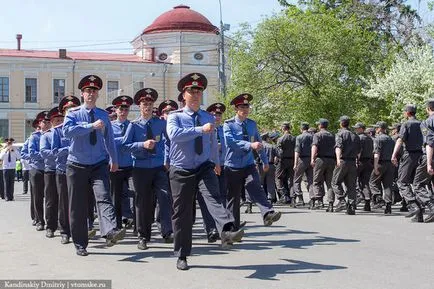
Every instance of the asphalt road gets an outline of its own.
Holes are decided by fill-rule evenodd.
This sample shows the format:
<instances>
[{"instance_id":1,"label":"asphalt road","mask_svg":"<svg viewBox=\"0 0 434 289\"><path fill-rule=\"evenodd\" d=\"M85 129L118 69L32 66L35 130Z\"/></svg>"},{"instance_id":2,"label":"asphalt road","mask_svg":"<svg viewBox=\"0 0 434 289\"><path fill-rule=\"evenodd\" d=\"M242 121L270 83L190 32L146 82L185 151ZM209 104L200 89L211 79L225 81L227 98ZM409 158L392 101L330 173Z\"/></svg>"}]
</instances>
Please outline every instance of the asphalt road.
<instances>
[{"instance_id":1,"label":"asphalt road","mask_svg":"<svg viewBox=\"0 0 434 289\"><path fill-rule=\"evenodd\" d=\"M434 289L434 224L411 223L400 214L396 207L392 216L384 216L381 210L369 213L358 211L356 216L303 209L277 208L283 212L281 220L271 227L263 227L258 209L254 207L253 214L242 214L242 219L248 221L244 240L229 250L222 250L217 243L207 244L200 218L194 228L193 255L188 259L191 270L182 272L176 269L176 258L172 256L172 245L163 243L155 228L153 240L149 243L150 249L143 251L136 249L137 239L129 231L126 238L114 247L106 248L102 239L91 239L88 250L90 255L86 257L77 257L72 244L61 245L59 233L52 239L47 239L44 232L37 232L31 224L29 213L29 196L21 194L21 183L16 183L15 202L0 201L0 279L112 279L112 288L120 289L171 288L250 288L353 288L371 289L376 288Z\"/></svg>"}]
</instances>

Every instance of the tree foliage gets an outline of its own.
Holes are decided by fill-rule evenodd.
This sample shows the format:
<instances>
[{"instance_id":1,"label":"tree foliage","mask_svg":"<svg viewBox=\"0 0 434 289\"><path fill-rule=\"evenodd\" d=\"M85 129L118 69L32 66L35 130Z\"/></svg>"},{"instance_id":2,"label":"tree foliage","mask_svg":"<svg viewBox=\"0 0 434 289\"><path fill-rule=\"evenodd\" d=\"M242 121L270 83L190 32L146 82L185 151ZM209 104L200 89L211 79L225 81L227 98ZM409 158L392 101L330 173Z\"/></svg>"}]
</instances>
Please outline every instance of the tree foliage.
<instances>
[{"instance_id":1,"label":"tree foliage","mask_svg":"<svg viewBox=\"0 0 434 289\"><path fill-rule=\"evenodd\" d=\"M363 94L372 99L384 100L385 105L383 118L392 121L399 119L402 114L402 109L404 105L410 103L417 104L419 108L423 108L426 100L433 97L434 89L434 59L432 45L421 45L415 43L406 48L406 53L397 53L391 67L385 74L380 71L374 71L373 76L368 83L369 86L363 90Z\"/></svg>"},{"instance_id":2,"label":"tree foliage","mask_svg":"<svg viewBox=\"0 0 434 289\"><path fill-rule=\"evenodd\" d=\"M387 98L374 98L361 91L375 69L378 76L388 70L397 51L403 50L413 32L413 27L408 34L404 29L399 32L397 28L404 20L414 23L414 16L402 16L404 10L396 10L403 0L379 1L377 6L358 1L340 0L308 0L300 2L298 6L292 5L285 1L278 1L286 7L286 11L266 19L254 29L245 24L234 34L229 54L231 73L228 102L230 98L244 92L252 93L255 97L252 115L263 128L275 128L281 121L290 121L295 125L302 121L308 121L312 123L320 117L328 118L335 127L340 115L346 114L355 119L370 123L387 114ZM381 20L379 15L390 15ZM393 8L390 3L396 4Z\"/></svg>"}]
</instances>

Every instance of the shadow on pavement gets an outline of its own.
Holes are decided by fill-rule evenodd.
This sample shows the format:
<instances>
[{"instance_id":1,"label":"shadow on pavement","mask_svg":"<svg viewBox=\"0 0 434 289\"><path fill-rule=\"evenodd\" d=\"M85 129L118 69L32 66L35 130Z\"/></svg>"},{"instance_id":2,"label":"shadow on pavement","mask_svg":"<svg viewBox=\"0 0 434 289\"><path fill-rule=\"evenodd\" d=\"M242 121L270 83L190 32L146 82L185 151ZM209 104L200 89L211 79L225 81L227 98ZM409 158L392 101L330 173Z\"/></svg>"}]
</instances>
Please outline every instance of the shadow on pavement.
<instances>
[{"instance_id":1,"label":"shadow on pavement","mask_svg":"<svg viewBox=\"0 0 434 289\"><path fill-rule=\"evenodd\" d=\"M267 280L273 280L277 281L281 279L275 278L281 274L304 274L319 273L323 271L334 270L338 270L347 269L347 267L342 266L311 263L298 260L286 259L280 259L289 263L281 264L258 264L254 265L232 266L194 265L190 268L207 269L216 269L246 271L255 271L244 278Z\"/></svg>"}]
</instances>

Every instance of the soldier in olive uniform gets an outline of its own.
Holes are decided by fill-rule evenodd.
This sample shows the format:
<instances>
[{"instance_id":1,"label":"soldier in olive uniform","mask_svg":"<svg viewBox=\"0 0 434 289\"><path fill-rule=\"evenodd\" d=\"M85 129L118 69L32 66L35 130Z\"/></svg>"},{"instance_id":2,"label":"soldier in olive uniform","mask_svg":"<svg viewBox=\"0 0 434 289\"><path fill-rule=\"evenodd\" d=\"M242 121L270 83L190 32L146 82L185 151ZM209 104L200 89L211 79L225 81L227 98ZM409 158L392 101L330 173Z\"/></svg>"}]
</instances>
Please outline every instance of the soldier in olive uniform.
<instances>
[{"instance_id":1,"label":"soldier in olive uniform","mask_svg":"<svg viewBox=\"0 0 434 289\"><path fill-rule=\"evenodd\" d=\"M279 201L282 203L286 203L291 202L292 205L295 205L295 199L293 191L294 163L294 158L295 137L291 135L291 127L288 122L284 122L281 127L283 134L277 141L277 150L279 162L276 165L276 173L275 175L276 179L277 191L279 195Z\"/></svg>"},{"instance_id":2,"label":"soldier in olive uniform","mask_svg":"<svg viewBox=\"0 0 434 289\"><path fill-rule=\"evenodd\" d=\"M411 104L410 105L406 105L404 114L408 121L402 124L398 139L397 138L391 161L396 167L398 163L398 155L402 145L403 147L403 153L401 158L401 162L398 173L398 185L401 196L406 200L409 212L405 217L411 217L420 213L421 207L418 201L416 200L415 195L411 186L413 182L413 177L422 155L423 138L420 126L421 122L416 119L416 106Z\"/></svg>"},{"instance_id":3,"label":"soldier in olive uniform","mask_svg":"<svg viewBox=\"0 0 434 289\"><path fill-rule=\"evenodd\" d=\"M383 190L384 194L384 198L386 201L386 205L385 214L391 214L392 191L391 191L393 179L394 168L390 160L391 160L394 144L393 140L386 134L387 124L380 120L376 125L377 136L374 140L374 168L370 178L370 188L374 199L376 195L380 197Z\"/></svg>"},{"instance_id":4,"label":"soldier in olive uniform","mask_svg":"<svg viewBox=\"0 0 434 289\"><path fill-rule=\"evenodd\" d=\"M317 123L319 128L319 132L315 133L313 137L311 152L311 165L313 168L313 198L311 204L311 209L319 209L323 207L323 198L325 195L324 181L326 183L328 192L328 203L334 203L334 194L331 185L333 173L336 164L334 147L335 145L335 139L332 133L327 130L329 123L328 119L321 118Z\"/></svg>"},{"instance_id":5,"label":"soldier in olive uniform","mask_svg":"<svg viewBox=\"0 0 434 289\"><path fill-rule=\"evenodd\" d=\"M354 128L360 139L361 149L360 154L358 158L358 186L363 199L364 199L364 211L371 211L370 203L371 193L369 186L369 181L373 168L373 141L371 137L365 134L365 125L359 122L355 124Z\"/></svg>"},{"instance_id":6,"label":"soldier in olive uniform","mask_svg":"<svg viewBox=\"0 0 434 289\"><path fill-rule=\"evenodd\" d=\"M336 213L346 208L348 215L355 215L356 199L356 191L357 171L356 160L361 150L360 140L359 136L349 130L350 120L349 116L341 116L339 121L341 129L339 131L336 135L335 142L336 164L333 175L332 184L333 190L339 201L336 207ZM348 203L345 202L345 192L342 186L342 182L346 186L348 198Z\"/></svg>"},{"instance_id":7,"label":"soldier in olive uniform","mask_svg":"<svg viewBox=\"0 0 434 289\"><path fill-rule=\"evenodd\" d=\"M312 134L308 132L309 128L309 124L306 122L302 122L300 128L301 134L296 137L296 140L294 152L294 193L298 198L297 206L303 206L304 204L303 194L301 188L302 179L304 174L306 174L307 183L307 187L309 194L310 199L314 198L313 197L312 190L312 186L313 170L310 164L311 154L311 147L313 138Z\"/></svg>"}]
</instances>

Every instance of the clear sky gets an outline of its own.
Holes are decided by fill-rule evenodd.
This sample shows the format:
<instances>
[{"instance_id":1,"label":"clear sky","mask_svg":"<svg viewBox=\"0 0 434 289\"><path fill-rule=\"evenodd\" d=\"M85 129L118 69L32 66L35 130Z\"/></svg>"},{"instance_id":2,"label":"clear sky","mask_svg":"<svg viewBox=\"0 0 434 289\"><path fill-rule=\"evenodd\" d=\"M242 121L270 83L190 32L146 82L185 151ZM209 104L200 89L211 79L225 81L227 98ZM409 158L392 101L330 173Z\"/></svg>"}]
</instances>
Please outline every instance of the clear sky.
<instances>
[{"instance_id":1,"label":"clear sky","mask_svg":"<svg viewBox=\"0 0 434 289\"><path fill-rule=\"evenodd\" d=\"M78 51L99 51L127 53L131 52L129 42L146 27L151 24L156 17L180 4L188 5L208 18L214 25L219 26L220 19L219 8L219 0L78 0L0 0L0 3L7 2L0 11L0 48L16 48L15 34L19 33L23 34L22 49L38 49L55 50L62 48ZM280 7L277 0L221 0L224 23L230 23L232 32L237 30L239 23L246 22L254 25L265 17L280 11ZM425 20L432 20L432 13L426 10L426 0L420 0L420 13ZM407 1L417 7L419 0L409 0Z\"/></svg>"}]
</instances>

